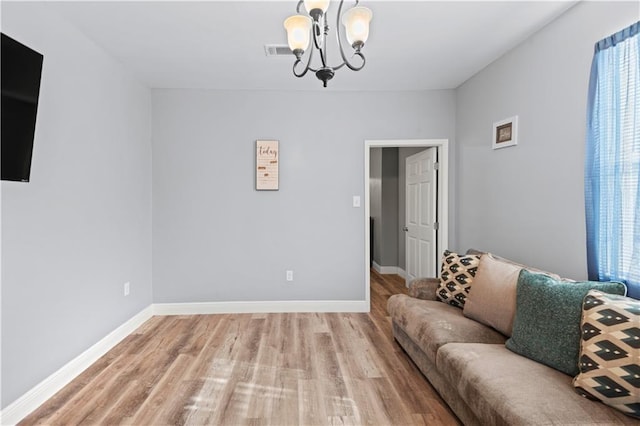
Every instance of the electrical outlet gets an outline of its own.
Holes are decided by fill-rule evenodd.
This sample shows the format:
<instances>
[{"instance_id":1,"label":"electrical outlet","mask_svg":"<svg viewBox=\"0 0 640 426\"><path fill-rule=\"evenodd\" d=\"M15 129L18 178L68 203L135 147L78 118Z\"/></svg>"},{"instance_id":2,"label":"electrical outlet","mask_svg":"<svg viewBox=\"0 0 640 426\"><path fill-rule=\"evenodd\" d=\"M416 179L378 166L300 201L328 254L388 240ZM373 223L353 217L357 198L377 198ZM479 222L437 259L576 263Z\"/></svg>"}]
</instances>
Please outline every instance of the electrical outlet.
<instances>
[{"instance_id":1,"label":"electrical outlet","mask_svg":"<svg viewBox=\"0 0 640 426\"><path fill-rule=\"evenodd\" d=\"M293 271L291 270L287 270L286 273L286 280L289 281L293 281Z\"/></svg>"},{"instance_id":2,"label":"electrical outlet","mask_svg":"<svg viewBox=\"0 0 640 426\"><path fill-rule=\"evenodd\" d=\"M128 296L130 293L130 282L126 282L125 284L124 282L124 296Z\"/></svg>"}]
</instances>

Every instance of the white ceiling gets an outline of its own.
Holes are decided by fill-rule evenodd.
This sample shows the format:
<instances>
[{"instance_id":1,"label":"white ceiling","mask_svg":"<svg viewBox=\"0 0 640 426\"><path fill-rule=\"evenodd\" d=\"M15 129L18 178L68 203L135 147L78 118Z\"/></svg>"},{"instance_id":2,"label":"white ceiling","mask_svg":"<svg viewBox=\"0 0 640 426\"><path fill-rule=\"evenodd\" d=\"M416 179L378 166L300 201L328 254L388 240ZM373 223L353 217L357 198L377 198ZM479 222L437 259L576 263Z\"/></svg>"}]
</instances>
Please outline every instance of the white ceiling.
<instances>
[{"instance_id":1,"label":"white ceiling","mask_svg":"<svg viewBox=\"0 0 640 426\"><path fill-rule=\"evenodd\" d=\"M326 90L312 73L299 80L292 75L293 57L266 57L264 44L286 44L286 34L282 24L286 17L295 13L297 1L238 1L153 1L49 2L47 6L73 24L133 72L140 81L154 88ZM410 90L455 88L575 4L575 1L382 1L362 0L360 4L372 9L371 35L363 51L367 59L366 67L359 73L342 68L329 83L329 90ZM333 37L329 43L331 66L337 62L337 46ZM338 2L333 2L329 10L330 25L333 30ZM345 0L345 8L355 3Z\"/></svg>"}]
</instances>

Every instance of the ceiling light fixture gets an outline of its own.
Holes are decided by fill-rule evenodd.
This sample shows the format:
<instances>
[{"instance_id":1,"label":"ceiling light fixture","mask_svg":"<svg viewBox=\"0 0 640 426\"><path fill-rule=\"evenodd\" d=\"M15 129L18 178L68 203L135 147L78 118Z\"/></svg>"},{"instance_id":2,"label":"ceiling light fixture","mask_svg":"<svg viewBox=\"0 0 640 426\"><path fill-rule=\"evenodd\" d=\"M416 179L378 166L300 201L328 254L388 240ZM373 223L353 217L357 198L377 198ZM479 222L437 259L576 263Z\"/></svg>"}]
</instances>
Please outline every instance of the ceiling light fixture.
<instances>
[{"instance_id":1,"label":"ceiling light fixture","mask_svg":"<svg viewBox=\"0 0 640 426\"><path fill-rule=\"evenodd\" d=\"M308 71L312 71L323 82L323 86L327 88L327 81L333 78L335 71L345 66L354 71L360 71L364 66L366 61L361 51L369 35L369 24L372 18L372 13L370 9L358 5L359 0L355 1L354 7L341 14L344 0L340 0L336 21L336 36L343 63L333 67L327 65L327 52L326 39L330 29L327 23L328 17L326 13L331 0L299 0L296 10L298 14L287 18L284 22L284 26L287 31L289 46L296 58L293 68L293 74L297 77L303 77ZM340 20L345 28L347 41L354 50L353 56L359 57L361 62L359 65L353 65L347 58L344 52L341 39ZM321 67L315 69L310 66L314 50L318 50L320 57ZM304 69L297 71L298 65L303 63L303 56L309 47L312 38L313 42ZM309 16L301 14L300 9L303 3Z\"/></svg>"}]
</instances>

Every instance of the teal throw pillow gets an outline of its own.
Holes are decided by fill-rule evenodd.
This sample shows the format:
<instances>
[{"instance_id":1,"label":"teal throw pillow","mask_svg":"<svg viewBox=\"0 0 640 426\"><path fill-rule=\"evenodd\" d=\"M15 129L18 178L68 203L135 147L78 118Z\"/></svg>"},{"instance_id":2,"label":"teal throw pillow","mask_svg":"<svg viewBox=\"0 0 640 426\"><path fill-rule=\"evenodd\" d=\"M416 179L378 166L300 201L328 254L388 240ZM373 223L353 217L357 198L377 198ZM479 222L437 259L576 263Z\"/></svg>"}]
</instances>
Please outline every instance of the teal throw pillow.
<instances>
[{"instance_id":1,"label":"teal throw pillow","mask_svg":"<svg viewBox=\"0 0 640 426\"><path fill-rule=\"evenodd\" d=\"M581 332L580 326L583 300L589 291L593 289L612 294L626 295L626 285L615 282L571 282L559 281L546 275L531 273L524 269L520 273L517 285L516 308L512 336L506 343L506 347L514 352L549 366L572 376L579 374L578 361L580 348Z\"/></svg>"}]
</instances>

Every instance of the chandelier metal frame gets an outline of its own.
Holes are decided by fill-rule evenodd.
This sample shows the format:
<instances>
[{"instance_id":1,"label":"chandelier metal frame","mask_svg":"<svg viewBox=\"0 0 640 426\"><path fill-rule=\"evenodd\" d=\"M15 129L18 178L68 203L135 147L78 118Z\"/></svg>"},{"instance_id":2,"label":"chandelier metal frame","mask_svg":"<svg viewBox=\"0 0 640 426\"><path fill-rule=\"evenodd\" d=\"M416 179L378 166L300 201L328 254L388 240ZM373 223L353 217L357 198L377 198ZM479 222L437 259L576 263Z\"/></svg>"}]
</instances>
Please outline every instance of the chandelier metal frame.
<instances>
[{"instance_id":1,"label":"chandelier metal frame","mask_svg":"<svg viewBox=\"0 0 640 426\"><path fill-rule=\"evenodd\" d=\"M311 30L313 34L313 45L310 50L305 67L301 70L297 70L298 66L303 63L304 50L300 49L293 50L296 60L293 65L292 69L295 76L300 78L306 75L310 71L315 73L316 77L323 82L323 87L327 87L327 82L332 79L336 71L345 66L354 71L359 71L366 65L366 59L361 50L365 43L361 41L354 42L352 46L354 52L353 56L359 57L361 61L360 65L355 65L348 60L343 48L340 27L340 22L344 0L340 0L336 17L336 24L335 31L340 53L342 59L342 63L336 66L329 66L327 63L327 45L326 40L330 30L328 23L328 12L324 12L320 9L313 9L309 13L313 21ZM316 68L311 67L311 63L315 50L318 50L322 67ZM304 0L299 0L296 9L300 15ZM359 5L359 0L355 0L355 6Z\"/></svg>"}]
</instances>

